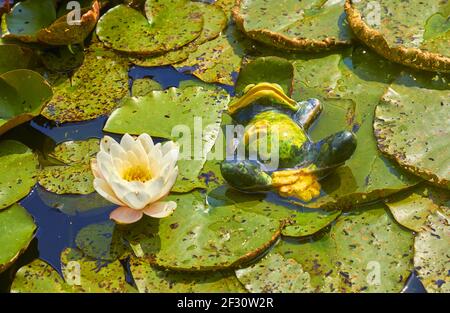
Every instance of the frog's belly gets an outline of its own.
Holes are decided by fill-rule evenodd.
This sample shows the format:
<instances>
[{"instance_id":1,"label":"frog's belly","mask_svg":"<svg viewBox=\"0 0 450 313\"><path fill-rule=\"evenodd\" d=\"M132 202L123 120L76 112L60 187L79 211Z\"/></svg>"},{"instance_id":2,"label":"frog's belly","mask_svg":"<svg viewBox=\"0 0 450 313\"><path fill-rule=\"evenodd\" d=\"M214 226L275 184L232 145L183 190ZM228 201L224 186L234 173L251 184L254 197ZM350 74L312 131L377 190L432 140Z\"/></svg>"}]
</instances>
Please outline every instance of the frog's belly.
<instances>
[{"instance_id":1,"label":"frog's belly","mask_svg":"<svg viewBox=\"0 0 450 313\"><path fill-rule=\"evenodd\" d=\"M277 112L266 111L255 116L250 122L246 128L245 135L245 141L247 148L250 157L257 155L259 160L263 162L271 160L277 156L279 161L279 168L287 167L295 157L305 142L307 142L308 138L303 129L288 116L284 114Z\"/></svg>"}]
</instances>

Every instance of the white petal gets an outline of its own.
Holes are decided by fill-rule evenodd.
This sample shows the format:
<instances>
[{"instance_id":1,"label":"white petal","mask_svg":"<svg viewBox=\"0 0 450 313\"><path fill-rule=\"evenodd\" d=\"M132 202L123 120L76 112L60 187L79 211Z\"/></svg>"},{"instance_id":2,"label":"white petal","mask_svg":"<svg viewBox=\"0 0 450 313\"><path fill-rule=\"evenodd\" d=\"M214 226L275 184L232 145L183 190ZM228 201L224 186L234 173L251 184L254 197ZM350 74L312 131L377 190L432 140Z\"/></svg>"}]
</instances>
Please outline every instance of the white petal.
<instances>
[{"instance_id":1,"label":"white petal","mask_svg":"<svg viewBox=\"0 0 450 313\"><path fill-rule=\"evenodd\" d=\"M109 136L105 136L100 142L100 151L102 151L108 153L110 152L110 148L112 144L117 143L113 138Z\"/></svg>"},{"instance_id":2,"label":"white petal","mask_svg":"<svg viewBox=\"0 0 450 313\"><path fill-rule=\"evenodd\" d=\"M154 148L154 144L152 139L148 134L144 133L137 138L137 141L139 141L147 154Z\"/></svg>"},{"instance_id":3,"label":"white petal","mask_svg":"<svg viewBox=\"0 0 450 313\"><path fill-rule=\"evenodd\" d=\"M173 201L163 202L165 201L161 201L152 204L147 207L143 210L143 213L149 216L156 218L163 218L168 216L172 214L176 208L177 207L177 203Z\"/></svg>"},{"instance_id":4,"label":"white petal","mask_svg":"<svg viewBox=\"0 0 450 313\"><path fill-rule=\"evenodd\" d=\"M90 163L92 172L93 172L94 177L99 178L105 179L104 178L99 169L98 164L96 159L92 159Z\"/></svg>"},{"instance_id":5,"label":"white petal","mask_svg":"<svg viewBox=\"0 0 450 313\"><path fill-rule=\"evenodd\" d=\"M112 158L126 159L126 152L121 145L117 144L112 144L110 147L110 153L109 153Z\"/></svg>"},{"instance_id":6,"label":"white petal","mask_svg":"<svg viewBox=\"0 0 450 313\"><path fill-rule=\"evenodd\" d=\"M163 155L165 155L169 152L174 150L179 151L179 146L175 143L172 141L166 141L162 146L162 151Z\"/></svg>"},{"instance_id":7,"label":"white petal","mask_svg":"<svg viewBox=\"0 0 450 313\"><path fill-rule=\"evenodd\" d=\"M120 224L130 224L134 223L138 221L142 218L143 214L143 212L142 211L134 210L130 208L122 206L116 209L110 214L110 218Z\"/></svg>"},{"instance_id":8,"label":"white petal","mask_svg":"<svg viewBox=\"0 0 450 313\"><path fill-rule=\"evenodd\" d=\"M135 145L137 144L132 136L128 134L125 134L122 138L120 142L120 146L126 151L131 151L133 150Z\"/></svg>"},{"instance_id":9,"label":"white petal","mask_svg":"<svg viewBox=\"0 0 450 313\"><path fill-rule=\"evenodd\" d=\"M94 188L102 197L111 202L115 204L123 206L124 204L123 202L119 200L110 186L104 179L99 178L95 178L93 183L94 187Z\"/></svg>"},{"instance_id":10,"label":"white petal","mask_svg":"<svg viewBox=\"0 0 450 313\"><path fill-rule=\"evenodd\" d=\"M157 178L145 183L136 182L142 185L138 186L133 186L127 188L133 189L133 192L128 192L120 198L129 206L134 209L142 209L150 203L157 201L164 186L164 182L163 178Z\"/></svg>"},{"instance_id":11,"label":"white petal","mask_svg":"<svg viewBox=\"0 0 450 313\"><path fill-rule=\"evenodd\" d=\"M178 167L175 167L169 175L164 179L166 180L164 186L161 191L161 196L164 197L168 194L173 187L175 183L178 176Z\"/></svg>"}]
</instances>

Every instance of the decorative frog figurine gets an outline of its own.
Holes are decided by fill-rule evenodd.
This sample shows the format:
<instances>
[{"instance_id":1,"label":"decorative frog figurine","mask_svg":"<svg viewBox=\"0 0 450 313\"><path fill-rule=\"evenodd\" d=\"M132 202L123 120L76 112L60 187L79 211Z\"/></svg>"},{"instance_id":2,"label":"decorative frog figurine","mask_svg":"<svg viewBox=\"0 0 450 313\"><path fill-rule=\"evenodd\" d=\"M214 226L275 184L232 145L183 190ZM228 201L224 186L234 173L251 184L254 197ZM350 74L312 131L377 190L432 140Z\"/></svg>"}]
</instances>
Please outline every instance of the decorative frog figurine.
<instances>
[{"instance_id":1,"label":"decorative frog figurine","mask_svg":"<svg viewBox=\"0 0 450 313\"><path fill-rule=\"evenodd\" d=\"M256 85L250 85L245 88L243 96L231 103L228 112L236 123L245 126L244 134L237 146L244 145L246 153L254 152L256 159L226 160L221 164L221 172L226 181L234 188L246 192L262 192L274 190L284 197L294 197L307 202L320 195L320 186L319 181L343 164L351 157L356 148L356 137L352 132L344 131L337 133L317 142L312 142L307 133L308 129L319 116L323 107L317 99L312 99L302 102L297 102L286 95L280 85L269 83L260 83ZM274 169L267 169L267 156L262 155L260 151L252 151L259 148L262 139L269 147L273 141L271 137L276 135L278 139L278 167Z\"/></svg>"}]
</instances>

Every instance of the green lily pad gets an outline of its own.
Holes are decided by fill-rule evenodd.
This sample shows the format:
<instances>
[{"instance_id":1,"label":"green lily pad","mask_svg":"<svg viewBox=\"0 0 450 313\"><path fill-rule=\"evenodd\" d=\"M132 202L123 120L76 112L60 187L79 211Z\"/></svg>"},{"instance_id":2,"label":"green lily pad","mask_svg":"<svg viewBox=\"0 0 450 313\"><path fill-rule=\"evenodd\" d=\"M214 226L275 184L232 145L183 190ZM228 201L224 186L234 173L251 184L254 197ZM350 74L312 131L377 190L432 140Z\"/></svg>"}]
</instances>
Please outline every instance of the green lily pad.
<instances>
[{"instance_id":1,"label":"green lily pad","mask_svg":"<svg viewBox=\"0 0 450 313\"><path fill-rule=\"evenodd\" d=\"M109 51L103 49L93 44L86 53L85 60L83 64L74 74L72 78L66 80L54 87L54 93L53 97L42 112L43 116L50 120L61 122L69 122L89 120L108 114L116 107L118 102L128 93L128 65L126 60Z\"/></svg>"},{"instance_id":2,"label":"green lily pad","mask_svg":"<svg viewBox=\"0 0 450 313\"><path fill-rule=\"evenodd\" d=\"M150 93L150 92L163 90L162 86L157 82L149 78L144 78L140 79L137 79L133 81L132 90L132 96L135 97L139 97L144 96Z\"/></svg>"},{"instance_id":3,"label":"green lily pad","mask_svg":"<svg viewBox=\"0 0 450 313\"><path fill-rule=\"evenodd\" d=\"M290 237L303 237L313 235L331 224L341 213L339 210L329 211L318 209L309 209L301 207L289 205L287 202L283 201L275 194L264 195L260 194L249 194L240 192L225 186L223 186L211 191L208 195L208 203L213 206L226 207L237 207L243 210L265 216L283 224L282 235Z\"/></svg>"},{"instance_id":4,"label":"green lily pad","mask_svg":"<svg viewBox=\"0 0 450 313\"><path fill-rule=\"evenodd\" d=\"M192 2L192 5L196 7L198 11L202 13L204 24L201 34L195 39L193 41L177 50L169 51L161 55L146 57L134 58L131 60L135 65L151 67L152 66L162 66L177 63L186 60L189 56L189 54L197 49L198 45L202 44L219 36L221 32L227 25L227 17L220 7L214 5L198 2Z\"/></svg>"},{"instance_id":5,"label":"green lily pad","mask_svg":"<svg viewBox=\"0 0 450 313\"><path fill-rule=\"evenodd\" d=\"M306 1L286 0L281 4L274 0L251 0L245 1L237 0L236 6L233 10L233 16L238 27L251 38L269 45L284 49L293 50L312 50L327 49L331 47L346 45L350 44L351 40L351 32L345 20L344 6L344 0L338 1L331 1L314 0Z\"/></svg>"},{"instance_id":6,"label":"green lily pad","mask_svg":"<svg viewBox=\"0 0 450 313\"><path fill-rule=\"evenodd\" d=\"M447 1L433 0L425 2L418 0L412 0L399 3L394 0L383 0L377 3L366 0L361 1L347 0L345 7L349 23L356 36L367 45L381 55L393 61L422 70L446 72L450 72L450 47L448 43L450 39L450 23L445 22L448 18L448 5ZM390 14L381 14L383 10Z\"/></svg>"},{"instance_id":7,"label":"green lily pad","mask_svg":"<svg viewBox=\"0 0 450 313\"><path fill-rule=\"evenodd\" d=\"M208 89L201 87L191 86L183 89L171 88L164 91L155 91L143 97L126 98L118 109L112 113L105 126L104 131L122 134L128 133L138 135L145 132L153 136L171 139L179 142L183 149L191 149L191 154L183 156L178 162L179 176L173 190L179 192L186 192L194 189L198 181L198 176L206 161L208 152L212 149L219 132L222 113L226 108L229 101L229 96L225 91L212 88ZM181 128L177 128L178 131L190 131L189 135L173 131L176 125L186 125ZM197 152L192 148L201 141L203 149ZM201 117L201 123L205 129L201 134L203 128L197 123ZM200 133L196 134L197 129Z\"/></svg>"},{"instance_id":8,"label":"green lily pad","mask_svg":"<svg viewBox=\"0 0 450 313\"><path fill-rule=\"evenodd\" d=\"M28 195L35 183L39 165L37 156L26 146L16 141L4 140L6 141L0 141L0 211L15 203L27 195ZM14 167L14 171L10 170Z\"/></svg>"},{"instance_id":9,"label":"green lily pad","mask_svg":"<svg viewBox=\"0 0 450 313\"><path fill-rule=\"evenodd\" d=\"M192 52L186 60L173 66L179 71L191 73L203 81L210 83L219 83L227 85L233 85L241 66L242 60L246 52L251 46L251 42L247 39L237 30L233 24L229 24L225 32L216 38L200 45L196 51Z\"/></svg>"},{"instance_id":10,"label":"green lily pad","mask_svg":"<svg viewBox=\"0 0 450 313\"><path fill-rule=\"evenodd\" d=\"M28 69L35 65L36 62L33 50L23 46L12 44L0 44L0 75L9 71L20 69Z\"/></svg>"},{"instance_id":11,"label":"green lily pad","mask_svg":"<svg viewBox=\"0 0 450 313\"><path fill-rule=\"evenodd\" d=\"M179 272L157 269L144 260L139 258L132 257L130 260L130 270L136 284L138 290L142 293L239 293L246 292L235 276L233 272L215 272L193 273Z\"/></svg>"},{"instance_id":12,"label":"green lily pad","mask_svg":"<svg viewBox=\"0 0 450 313\"><path fill-rule=\"evenodd\" d=\"M285 59L272 56L267 57L261 57L254 60L243 66L239 74L236 84L236 93L240 95L249 84L256 84L264 82L272 83L276 83L281 86L286 94L291 95L293 87L294 68L291 62Z\"/></svg>"},{"instance_id":13,"label":"green lily pad","mask_svg":"<svg viewBox=\"0 0 450 313\"><path fill-rule=\"evenodd\" d=\"M97 28L97 34L100 40L107 46L119 51L141 55L152 55L180 48L194 40L201 34L203 26L203 21L202 14L197 11L197 7L193 5L188 0L165 0L161 1L147 0L145 4L146 17L138 11L125 5L119 5L111 9L100 18Z\"/></svg>"},{"instance_id":14,"label":"green lily pad","mask_svg":"<svg viewBox=\"0 0 450 313\"><path fill-rule=\"evenodd\" d=\"M99 3L96 1L92 1L92 7L83 9L81 19L79 24L69 25L67 14L58 18L55 3L51 0L26 0L16 4L9 13L4 16L2 20L3 38L10 39L17 39L26 42L42 42L51 45L68 45L82 43L87 36L91 33L95 26L99 17L100 12Z\"/></svg>"},{"instance_id":15,"label":"green lily pad","mask_svg":"<svg viewBox=\"0 0 450 313\"><path fill-rule=\"evenodd\" d=\"M406 75L401 77L389 87L376 109L374 126L375 132L380 150L408 170L440 186L450 189L450 155L448 149L448 139L450 135L450 128L441 122L450 119L450 95L448 77L435 77L434 82L421 81L412 76ZM441 89L433 88L437 82L441 82Z\"/></svg>"},{"instance_id":16,"label":"green lily pad","mask_svg":"<svg viewBox=\"0 0 450 313\"><path fill-rule=\"evenodd\" d=\"M80 250L87 256L96 260L113 261L123 257L126 251L125 245L121 238L120 233L116 231L116 224L111 221L88 225L79 231L76 237L75 242Z\"/></svg>"},{"instance_id":17,"label":"green lily pad","mask_svg":"<svg viewBox=\"0 0 450 313\"><path fill-rule=\"evenodd\" d=\"M52 96L52 90L50 86L41 75L33 71L25 69L19 69L0 74L0 92L2 96L0 99L0 135L18 125L26 122L39 115L45 104Z\"/></svg>"},{"instance_id":18,"label":"green lily pad","mask_svg":"<svg viewBox=\"0 0 450 313\"><path fill-rule=\"evenodd\" d=\"M339 263L338 269L346 284L352 292L401 292L412 267L413 249L413 236L412 232L407 231L397 224L389 214L383 204L375 204L368 207L357 210L345 216L341 216L331 230L331 238L336 242L336 257L335 261Z\"/></svg>"},{"instance_id":19,"label":"green lily pad","mask_svg":"<svg viewBox=\"0 0 450 313\"><path fill-rule=\"evenodd\" d=\"M49 157L63 163L65 165L52 166L48 166L41 170L38 179L39 184L47 190L57 194L77 194L86 195L95 192L93 185L94 176L90 168L90 161L99 150L99 139L90 139L85 141L68 141L57 145L53 151L49 153Z\"/></svg>"},{"instance_id":20,"label":"green lily pad","mask_svg":"<svg viewBox=\"0 0 450 313\"><path fill-rule=\"evenodd\" d=\"M0 273L4 270L16 260L20 254L24 252L30 243L34 236L34 233L36 229L33 219L23 207L17 204L15 204L8 208L0 211L0 243L1 247L0 254Z\"/></svg>"},{"instance_id":21,"label":"green lily pad","mask_svg":"<svg viewBox=\"0 0 450 313\"><path fill-rule=\"evenodd\" d=\"M195 192L187 194L170 196L166 199L176 201L178 205L174 214L167 218L159 220L145 217L139 222L124 230L125 239L129 242L136 256L144 258L154 264L167 269L189 271L215 270L231 268L256 257L262 253L278 239L280 232L280 226L279 222L258 214L242 210L238 207L209 207L204 197L200 193Z\"/></svg>"},{"instance_id":22,"label":"green lily pad","mask_svg":"<svg viewBox=\"0 0 450 313\"><path fill-rule=\"evenodd\" d=\"M407 228L417 232L421 231L427 222L428 216L438 210L443 203L450 200L450 196L446 190L442 190L434 187L423 184L418 187L408 191L391 196L386 203L397 222Z\"/></svg>"},{"instance_id":23,"label":"green lily pad","mask_svg":"<svg viewBox=\"0 0 450 313\"><path fill-rule=\"evenodd\" d=\"M418 273L420 279L428 292L437 292L448 293L450 290L450 282L449 275L450 267L448 259L448 253L450 246L450 236L449 217L439 210L428 217L428 223L426 229L420 232L416 237L414 247L415 252L414 259L414 265Z\"/></svg>"},{"instance_id":24,"label":"green lily pad","mask_svg":"<svg viewBox=\"0 0 450 313\"><path fill-rule=\"evenodd\" d=\"M11 287L11 293L64 293L69 291L69 287L60 276L57 271L44 261L37 259L30 263L20 268L17 272Z\"/></svg>"},{"instance_id":25,"label":"green lily pad","mask_svg":"<svg viewBox=\"0 0 450 313\"><path fill-rule=\"evenodd\" d=\"M276 253L271 253L257 263L246 268L236 270L236 275L241 283L243 284L248 291L255 293L296 293L313 292L310 281L310 275L306 272L304 272L301 265L292 259L286 259L282 256Z\"/></svg>"},{"instance_id":26,"label":"green lily pad","mask_svg":"<svg viewBox=\"0 0 450 313\"><path fill-rule=\"evenodd\" d=\"M41 170L38 177L39 184L47 190L57 194L79 194L84 195L92 193L95 191L93 184L94 177L91 171L89 164L76 164L78 165L66 166L48 166Z\"/></svg>"},{"instance_id":27,"label":"green lily pad","mask_svg":"<svg viewBox=\"0 0 450 313\"><path fill-rule=\"evenodd\" d=\"M301 204L308 207L315 208L337 207L341 209L349 209L355 204L367 202L383 197L417 184L420 180L384 157L378 150L377 145L373 132L373 121L375 108L389 84L397 76L397 69L390 63L378 57L373 53L363 48L356 48L351 51L346 51L344 55L336 54L329 54L312 58L297 59L294 63L295 71L293 98L299 100L311 97L318 98L324 106L323 114L312 129L310 135L315 142L335 132L348 129L356 133L357 141L357 147L351 159L321 182L322 194L319 198L310 202Z\"/></svg>"},{"instance_id":28,"label":"green lily pad","mask_svg":"<svg viewBox=\"0 0 450 313\"><path fill-rule=\"evenodd\" d=\"M75 292L88 293L120 293L137 292L134 288L126 282L124 269L121 263L117 260L110 263L100 264L95 260L90 259L84 256L79 250L68 248L61 253L61 260L62 272L66 282Z\"/></svg>"},{"instance_id":29,"label":"green lily pad","mask_svg":"<svg viewBox=\"0 0 450 313\"><path fill-rule=\"evenodd\" d=\"M83 62L85 57L83 47L76 45L78 46L72 46L70 50L68 47L60 47L45 51L43 53L40 57L42 62L46 68L52 71L57 72L69 72L81 66Z\"/></svg>"}]
</instances>

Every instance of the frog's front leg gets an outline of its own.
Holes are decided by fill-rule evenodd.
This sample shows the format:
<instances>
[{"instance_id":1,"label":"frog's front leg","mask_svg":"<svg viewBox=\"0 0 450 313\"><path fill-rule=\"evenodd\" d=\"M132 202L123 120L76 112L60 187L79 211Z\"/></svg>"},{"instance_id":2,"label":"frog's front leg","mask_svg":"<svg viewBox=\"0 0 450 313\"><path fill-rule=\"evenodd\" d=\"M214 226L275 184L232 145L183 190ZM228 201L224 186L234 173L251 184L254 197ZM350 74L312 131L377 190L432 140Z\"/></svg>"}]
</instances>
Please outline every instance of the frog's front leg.
<instances>
[{"instance_id":1,"label":"frog's front leg","mask_svg":"<svg viewBox=\"0 0 450 313\"><path fill-rule=\"evenodd\" d=\"M272 177L264 171L263 166L260 162L247 160L224 160L221 165L221 171L222 175L229 185L236 189L247 192L260 192L269 191L272 187Z\"/></svg>"}]
</instances>

